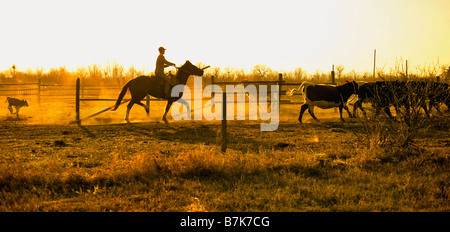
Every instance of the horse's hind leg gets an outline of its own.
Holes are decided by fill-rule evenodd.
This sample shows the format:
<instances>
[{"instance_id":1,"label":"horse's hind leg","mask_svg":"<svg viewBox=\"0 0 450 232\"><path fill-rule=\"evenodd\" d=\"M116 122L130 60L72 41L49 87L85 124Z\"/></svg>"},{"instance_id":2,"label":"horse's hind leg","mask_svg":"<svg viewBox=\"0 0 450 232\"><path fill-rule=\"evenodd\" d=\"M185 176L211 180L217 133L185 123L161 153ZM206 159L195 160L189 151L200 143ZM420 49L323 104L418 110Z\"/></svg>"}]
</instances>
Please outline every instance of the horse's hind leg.
<instances>
[{"instance_id":1,"label":"horse's hind leg","mask_svg":"<svg viewBox=\"0 0 450 232\"><path fill-rule=\"evenodd\" d=\"M131 101L130 102L127 106L127 110L126 114L125 119L128 123L130 123L129 118L129 114L131 109L135 102Z\"/></svg>"},{"instance_id":2,"label":"horse's hind leg","mask_svg":"<svg viewBox=\"0 0 450 232\"><path fill-rule=\"evenodd\" d=\"M145 108L143 109L145 109L147 114L149 113L149 107L147 105L140 102L135 103L141 106Z\"/></svg>"},{"instance_id":3,"label":"horse's hind leg","mask_svg":"<svg viewBox=\"0 0 450 232\"><path fill-rule=\"evenodd\" d=\"M132 94L132 99L133 103L137 104L141 106L146 110L147 114L149 113L149 107L141 102L147 95L145 92L146 91L137 91L139 90L131 91L130 89L131 96Z\"/></svg>"},{"instance_id":4,"label":"horse's hind leg","mask_svg":"<svg viewBox=\"0 0 450 232\"><path fill-rule=\"evenodd\" d=\"M185 101L185 100L181 98L182 99L178 99L177 102L178 102L185 105L187 108L188 115L188 119L191 119L191 111L189 103Z\"/></svg>"}]
</instances>

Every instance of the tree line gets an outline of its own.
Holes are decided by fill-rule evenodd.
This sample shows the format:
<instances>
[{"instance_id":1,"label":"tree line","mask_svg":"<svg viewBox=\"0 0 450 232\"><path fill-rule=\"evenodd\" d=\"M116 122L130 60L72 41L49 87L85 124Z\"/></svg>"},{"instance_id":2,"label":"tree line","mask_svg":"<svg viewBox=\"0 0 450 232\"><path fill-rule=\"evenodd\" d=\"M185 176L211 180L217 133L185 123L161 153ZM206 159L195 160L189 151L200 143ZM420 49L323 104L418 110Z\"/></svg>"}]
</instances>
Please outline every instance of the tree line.
<instances>
[{"instance_id":1,"label":"tree line","mask_svg":"<svg viewBox=\"0 0 450 232\"><path fill-rule=\"evenodd\" d=\"M133 66L127 67L117 63L111 63L104 65L94 64L69 70L64 66L51 68L46 71L41 67L21 69L15 65L6 70L0 71L0 83L36 83L39 78L43 84L50 84L73 85L78 77L83 80L85 84L98 85L122 85L134 78L141 75L153 75L153 72L149 72L142 68L137 68ZM283 80L287 82L294 82L311 81L319 83L326 83L330 82L330 71L317 70L313 73L309 73L300 67L295 68L294 70L286 71L275 70L265 65L258 64L253 67L250 72L246 72L243 68L229 67L222 68L218 66L207 69L204 76L215 76L216 80L221 81L245 81L268 80L278 80L279 73L283 73ZM450 65L439 66L438 64L431 64L419 65L406 71L402 61L396 61L394 67L387 70L383 67L377 68L375 76L370 72L359 73L354 70L346 70L345 65L335 65L335 73L336 83L341 83L346 80L369 81L392 79L425 78L435 80L438 75L441 81L450 82ZM201 63L195 64L200 68L207 65ZM173 68L167 71L174 73L177 71Z\"/></svg>"}]
</instances>

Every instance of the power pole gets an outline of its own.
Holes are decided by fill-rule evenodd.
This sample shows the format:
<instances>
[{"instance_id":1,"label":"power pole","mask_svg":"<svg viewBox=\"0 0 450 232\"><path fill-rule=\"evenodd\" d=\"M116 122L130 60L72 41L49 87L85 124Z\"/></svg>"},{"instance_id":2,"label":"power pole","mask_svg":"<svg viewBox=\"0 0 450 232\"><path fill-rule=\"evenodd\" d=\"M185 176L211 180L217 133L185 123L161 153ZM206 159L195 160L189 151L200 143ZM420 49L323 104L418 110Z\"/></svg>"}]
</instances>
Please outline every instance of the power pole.
<instances>
[{"instance_id":1,"label":"power pole","mask_svg":"<svg viewBox=\"0 0 450 232\"><path fill-rule=\"evenodd\" d=\"M374 58L373 73L373 77L375 80L376 70L376 49L374 49Z\"/></svg>"},{"instance_id":2,"label":"power pole","mask_svg":"<svg viewBox=\"0 0 450 232\"><path fill-rule=\"evenodd\" d=\"M408 60L406 60L406 70L405 75L407 79L408 77Z\"/></svg>"},{"instance_id":3,"label":"power pole","mask_svg":"<svg viewBox=\"0 0 450 232\"><path fill-rule=\"evenodd\" d=\"M334 64L332 66L331 77L331 81L332 85L336 85L335 77Z\"/></svg>"}]
</instances>

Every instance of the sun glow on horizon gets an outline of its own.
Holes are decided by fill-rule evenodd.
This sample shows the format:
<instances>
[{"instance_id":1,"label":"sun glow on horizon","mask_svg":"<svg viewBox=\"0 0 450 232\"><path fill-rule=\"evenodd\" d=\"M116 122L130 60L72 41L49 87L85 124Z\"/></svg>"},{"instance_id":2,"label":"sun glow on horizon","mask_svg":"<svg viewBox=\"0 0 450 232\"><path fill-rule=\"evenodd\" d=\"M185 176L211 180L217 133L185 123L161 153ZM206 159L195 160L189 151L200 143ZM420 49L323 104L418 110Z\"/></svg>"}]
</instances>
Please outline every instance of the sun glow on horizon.
<instances>
[{"instance_id":1,"label":"sun glow on horizon","mask_svg":"<svg viewBox=\"0 0 450 232\"><path fill-rule=\"evenodd\" d=\"M47 68L64 66L69 69L96 64L118 63L127 67L145 68L149 72L153 71L159 46L167 47L166 58L180 66L187 59L194 63L201 62L211 66L232 67L249 71L254 65L263 64L275 70L292 70L299 67L313 74L316 70L329 71L332 65L343 65L346 71L371 72L373 65L373 50L377 48L377 67L393 65L397 56L412 61L413 65L435 62L438 58L441 65L450 65L450 31L447 24L450 20L450 15L445 12L450 6L450 1L442 0L371 0L365 1L347 0L297 1L282 0L278 1L241 1L233 0L220 2L203 0L160 2L132 0L128 1L106 1L102 0L86 1L57 1L53 0L35 1L20 0L0 2L0 19L2 35L0 39L0 70L6 70L14 64L21 70L39 67Z\"/></svg>"}]
</instances>

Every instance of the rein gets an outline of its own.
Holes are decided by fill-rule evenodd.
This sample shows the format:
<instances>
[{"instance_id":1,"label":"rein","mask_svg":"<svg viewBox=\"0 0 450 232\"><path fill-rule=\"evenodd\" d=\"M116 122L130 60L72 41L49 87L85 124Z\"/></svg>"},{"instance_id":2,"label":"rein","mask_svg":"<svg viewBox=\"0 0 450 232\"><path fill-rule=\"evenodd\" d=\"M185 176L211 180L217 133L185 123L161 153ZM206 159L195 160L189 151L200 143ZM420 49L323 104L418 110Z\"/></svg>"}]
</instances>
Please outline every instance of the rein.
<instances>
[{"instance_id":1,"label":"rein","mask_svg":"<svg viewBox=\"0 0 450 232\"><path fill-rule=\"evenodd\" d=\"M195 75L195 73L192 73L184 69L183 66L179 67L176 67L175 65L175 67L179 72L180 70L190 75ZM200 70L204 70L210 67L211 66L208 66L203 68Z\"/></svg>"}]
</instances>

